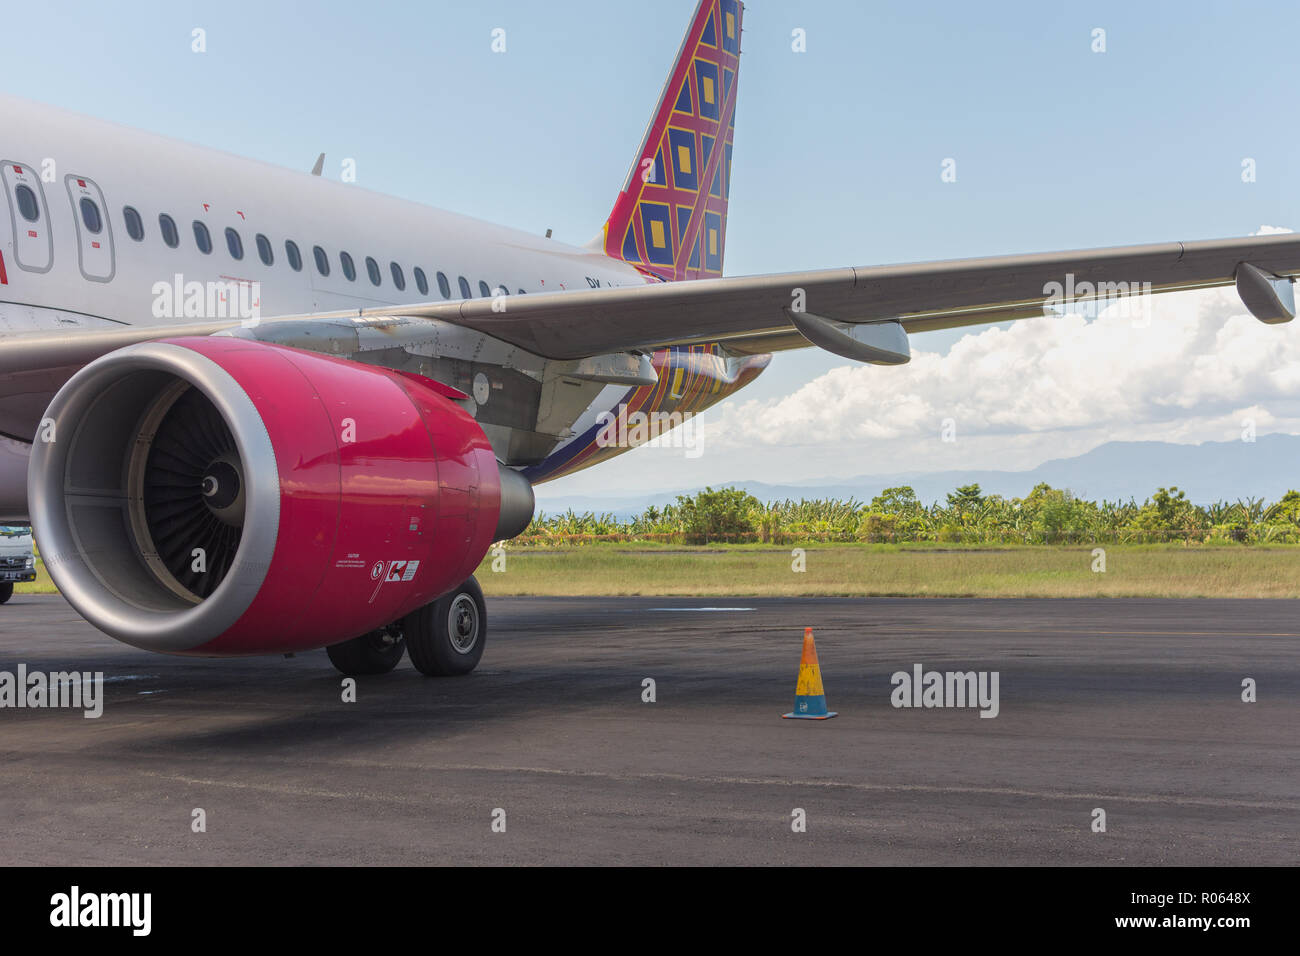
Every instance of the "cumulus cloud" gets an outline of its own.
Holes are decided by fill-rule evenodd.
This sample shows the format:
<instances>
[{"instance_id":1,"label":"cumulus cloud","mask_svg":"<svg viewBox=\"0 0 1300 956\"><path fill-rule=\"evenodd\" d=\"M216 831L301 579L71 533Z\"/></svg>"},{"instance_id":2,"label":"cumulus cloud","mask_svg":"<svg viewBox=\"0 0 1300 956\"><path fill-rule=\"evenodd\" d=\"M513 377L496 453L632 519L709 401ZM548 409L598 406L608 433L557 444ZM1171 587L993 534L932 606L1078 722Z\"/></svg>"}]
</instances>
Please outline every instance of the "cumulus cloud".
<instances>
[{"instance_id":1,"label":"cumulus cloud","mask_svg":"<svg viewBox=\"0 0 1300 956\"><path fill-rule=\"evenodd\" d=\"M1247 314L1232 288L1150 297L1147 316L1139 316L1123 301L1102 310L1094 320L1075 314L1022 321L967 334L943 354L917 350L910 365L894 368L855 365L836 368L781 398L761 401L738 398L718 410L705 427L712 450L758 446L850 448L871 442L908 451L898 469L944 463L949 458L931 446L930 462L916 452L919 440L937 440L945 419L952 419L961 438L979 440L1002 467L1032 467L1053 452L1075 455L1105 440L1140 439L1192 442L1236 437L1249 417L1261 435L1271 431L1300 432L1300 325L1266 326Z\"/></svg>"}]
</instances>

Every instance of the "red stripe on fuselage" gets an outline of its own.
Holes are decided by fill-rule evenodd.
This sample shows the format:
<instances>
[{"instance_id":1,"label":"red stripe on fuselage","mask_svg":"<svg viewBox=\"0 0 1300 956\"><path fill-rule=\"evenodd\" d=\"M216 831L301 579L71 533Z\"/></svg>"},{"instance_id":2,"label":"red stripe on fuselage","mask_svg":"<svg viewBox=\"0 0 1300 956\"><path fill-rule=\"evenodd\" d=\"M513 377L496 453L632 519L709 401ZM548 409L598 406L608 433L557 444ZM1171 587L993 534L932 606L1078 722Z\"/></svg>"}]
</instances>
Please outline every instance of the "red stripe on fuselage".
<instances>
[{"instance_id":1,"label":"red stripe on fuselage","mask_svg":"<svg viewBox=\"0 0 1300 956\"><path fill-rule=\"evenodd\" d=\"M2 251L0 251L0 285L7 285L8 281L7 274L5 270L5 265Z\"/></svg>"}]
</instances>

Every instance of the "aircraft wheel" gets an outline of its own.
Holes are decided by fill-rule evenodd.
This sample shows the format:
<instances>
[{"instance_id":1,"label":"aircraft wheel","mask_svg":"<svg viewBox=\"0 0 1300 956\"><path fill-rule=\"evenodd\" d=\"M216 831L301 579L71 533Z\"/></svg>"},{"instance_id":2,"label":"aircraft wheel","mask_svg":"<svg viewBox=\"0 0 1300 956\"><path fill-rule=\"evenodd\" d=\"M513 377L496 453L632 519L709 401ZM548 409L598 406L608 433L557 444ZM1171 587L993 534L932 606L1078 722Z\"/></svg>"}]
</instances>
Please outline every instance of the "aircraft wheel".
<instances>
[{"instance_id":1,"label":"aircraft wheel","mask_svg":"<svg viewBox=\"0 0 1300 956\"><path fill-rule=\"evenodd\" d=\"M327 655L335 668L343 674L351 676L374 675L391 672L400 661L406 649L405 641L389 628L383 628L361 636L326 648Z\"/></svg>"},{"instance_id":2,"label":"aircraft wheel","mask_svg":"<svg viewBox=\"0 0 1300 956\"><path fill-rule=\"evenodd\" d=\"M487 636L487 618L484 597L476 579L472 577L448 594L414 612L403 619L403 632L413 665L426 676L463 676L474 670L482 656Z\"/></svg>"}]
</instances>

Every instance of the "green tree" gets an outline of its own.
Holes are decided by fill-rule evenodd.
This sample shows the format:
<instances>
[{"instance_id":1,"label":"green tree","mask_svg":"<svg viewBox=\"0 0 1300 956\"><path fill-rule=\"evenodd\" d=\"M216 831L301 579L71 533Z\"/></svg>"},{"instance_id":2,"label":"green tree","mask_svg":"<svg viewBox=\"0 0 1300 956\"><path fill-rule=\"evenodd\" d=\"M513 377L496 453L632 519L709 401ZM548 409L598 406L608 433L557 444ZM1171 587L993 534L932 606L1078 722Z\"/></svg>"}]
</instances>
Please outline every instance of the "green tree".
<instances>
[{"instance_id":1,"label":"green tree","mask_svg":"<svg viewBox=\"0 0 1300 956\"><path fill-rule=\"evenodd\" d=\"M954 492L947 495L947 500L949 508L963 515L977 511L986 502L978 483L968 485L959 487Z\"/></svg>"},{"instance_id":2,"label":"green tree","mask_svg":"<svg viewBox=\"0 0 1300 956\"><path fill-rule=\"evenodd\" d=\"M694 542L722 539L744 534L751 534L755 531L754 514L763 510L763 506L755 497L740 489L734 488L713 489L707 488L690 497L679 495L677 499L682 531Z\"/></svg>"},{"instance_id":3,"label":"green tree","mask_svg":"<svg viewBox=\"0 0 1300 956\"><path fill-rule=\"evenodd\" d=\"M870 507L870 511L893 515L916 515L921 509L921 504L913 488L909 486L898 486L884 489L881 494L873 498Z\"/></svg>"},{"instance_id":4,"label":"green tree","mask_svg":"<svg viewBox=\"0 0 1300 956\"><path fill-rule=\"evenodd\" d=\"M1187 540L1203 534L1207 522L1206 513L1187 500L1185 493L1175 486L1167 488L1162 487L1140 508L1130 527L1156 540L1166 540L1179 537Z\"/></svg>"},{"instance_id":5,"label":"green tree","mask_svg":"<svg viewBox=\"0 0 1300 956\"><path fill-rule=\"evenodd\" d=\"M1040 484L1030 493L1031 528L1045 543L1058 542L1070 539L1082 523L1074 497L1069 491L1053 489L1045 484Z\"/></svg>"}]
</instances>

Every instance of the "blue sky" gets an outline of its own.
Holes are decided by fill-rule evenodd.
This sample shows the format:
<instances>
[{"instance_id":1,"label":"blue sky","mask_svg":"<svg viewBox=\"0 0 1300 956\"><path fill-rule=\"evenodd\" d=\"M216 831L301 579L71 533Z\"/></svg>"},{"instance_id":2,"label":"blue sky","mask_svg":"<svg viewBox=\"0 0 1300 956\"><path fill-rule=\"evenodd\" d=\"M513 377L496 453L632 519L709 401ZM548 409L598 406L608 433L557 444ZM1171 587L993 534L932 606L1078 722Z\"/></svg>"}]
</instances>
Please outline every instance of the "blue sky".
<instances>
[{"instance_id":1,"label":"blue sky","mask_svg":"<svg viewBox=\"0 0 1300 956\"><path fill-rule=\"evenodd\" d=\"M746 9L726 270L738 274L1248 234L1262 225L1300 225L1300 145L1289 109L1297 89L1293 3L1127 2L752 2ZM9 92L270 162L306 169L324 149L328 176L353 157L362 186L582 243L597 232L625 175L695 0L442 3L327 3L17 4L6 13L5 72ZM806 455L806 473L740 453L699 472L711 478L810 477L880 470L850 450L840 468L831 466L839 437L826 439L823 455ZM742 397L764 403L788 402L804 384L846 364L833 356L806 351L782 356ZM913 347L944 354L965 332L918 336ZM1024 467L1054 455L1029 443L1017 451ZM940 182L940 164L949 156L957 161L957 183ZM993 445L970 453L972 467L1001 456ZM506 29L507 53L490 52L491 30ZM191 53L191 30L206 30L207 53ZM791 52L793 29L806 30L807 53ZM1241 161L1256 160L1257 182L1241 182ZM1092 53L1094 28L1106 29L1106 53ZM648 480L666 480L645 459L635 468ZM1220 432L1190 435L1171 427L1179 440L1222 439ZM885 389L891 370L872 369Z\"/></svg>"}]
</instances>

